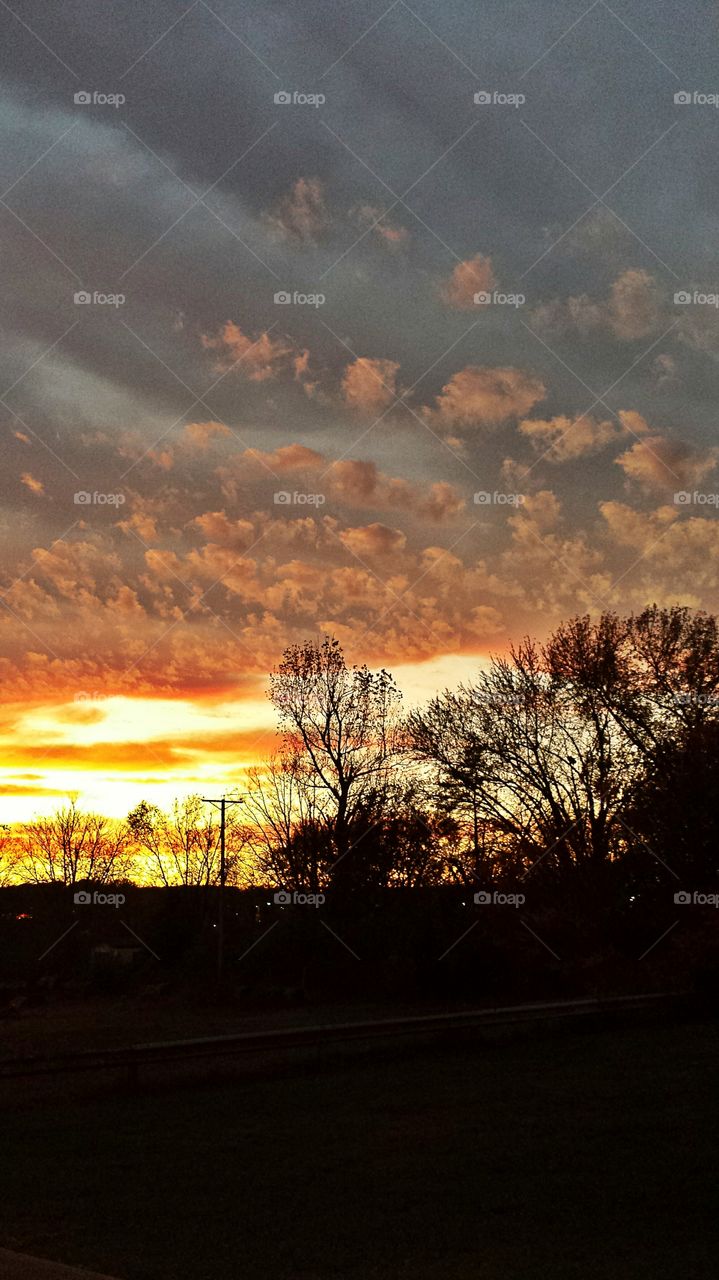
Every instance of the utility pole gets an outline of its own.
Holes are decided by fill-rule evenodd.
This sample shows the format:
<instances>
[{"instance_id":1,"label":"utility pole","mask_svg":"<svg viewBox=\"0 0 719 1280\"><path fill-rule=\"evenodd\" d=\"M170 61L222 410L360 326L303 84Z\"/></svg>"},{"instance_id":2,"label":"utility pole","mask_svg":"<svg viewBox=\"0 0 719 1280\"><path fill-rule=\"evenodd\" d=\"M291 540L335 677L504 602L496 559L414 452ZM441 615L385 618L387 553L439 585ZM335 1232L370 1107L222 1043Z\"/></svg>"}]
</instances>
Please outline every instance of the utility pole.
<instances>
[{"instance_id":1,"label":"utility pole","mask_svg":"<svg viewBox=\"0 0 719 1280\"><path fill-rule=\"evenodd\" d=\"M226 870L225 835L226 806L243 803L243 799L228 799L224 796L220 798L202 798L202 803L209 803L220 810L220 881L218 905L218 914L217 979L219 985L222 981L224 964L224 918Z\"/></svg>"}]
</instances>

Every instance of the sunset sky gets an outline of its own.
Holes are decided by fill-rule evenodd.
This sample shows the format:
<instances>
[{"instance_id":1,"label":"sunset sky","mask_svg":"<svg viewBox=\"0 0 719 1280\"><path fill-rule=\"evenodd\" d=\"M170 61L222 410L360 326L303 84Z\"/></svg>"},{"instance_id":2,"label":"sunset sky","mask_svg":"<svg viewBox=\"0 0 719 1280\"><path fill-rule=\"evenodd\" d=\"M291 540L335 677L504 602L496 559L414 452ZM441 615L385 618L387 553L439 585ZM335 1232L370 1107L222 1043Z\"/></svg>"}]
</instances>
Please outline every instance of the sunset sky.
<instances>
[{"instance_id":1,"label":"sunset sky","mask_svg":"<svg viewBox=\"0 0 719 1280\"><path fill-rule=\"evenodd\" d=\"M0 356L3 509L0 822L51 810L71 791L85 804L119 816L144 797L164 804L176 794L234 786L274 745L266 676L288 643L332 632L353 660L391 669L411 702L472 674L483 660L526 633L543 635L567 614L674 602L719 609L719 445L716 428L719 340L717 34L717 6L698 0L686 14L650 0L481 0L269 0L265 3L65 0L57 5L18 0L0 8L3 81L0 214L3 302Z\"/></svg>"}]
</instances>

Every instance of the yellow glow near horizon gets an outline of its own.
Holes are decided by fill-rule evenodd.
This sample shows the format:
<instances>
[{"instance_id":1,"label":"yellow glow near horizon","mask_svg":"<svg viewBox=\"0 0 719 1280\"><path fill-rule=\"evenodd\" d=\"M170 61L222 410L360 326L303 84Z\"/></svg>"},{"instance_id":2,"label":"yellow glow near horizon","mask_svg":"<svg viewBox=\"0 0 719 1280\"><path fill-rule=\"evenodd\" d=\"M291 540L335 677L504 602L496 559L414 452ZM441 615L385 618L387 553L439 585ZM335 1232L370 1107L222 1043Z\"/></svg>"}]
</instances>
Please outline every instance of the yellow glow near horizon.
<instances>
[{"instance_id":1,"label":"yellow glow near horizon","mask_svg":"<svg viewBox=\"0 0 719 1280\"><path fill-rule=\"evenodd\" d=\"M276 744L274 711L258 686L258 696L238 701L109 697L89 697L50 705L5 707L6 719L13 723L0 734L4 763L0 771L0 821L12 824L52 812L74 794L80 806L121 818L143 798L166 808L176 797L199 791L229 791L242 786L245 770L264 761ZM438 691L472 678L486 661L486 656L454 654L410 664L388 664L404 695L405 708L419 705Z\"/></svg>"},{"instance_id":2,"label":"yellow glow near horizon","mask_svg":"<svg viewBox=\"0 0 719 1280\"><path fill-rule=\"evenodd\" d=\"M275 725L271 706L263 697L238 703L208 704L184 700L111 697L90 699L28 709L20 708L12 731L1 736L5 764L0 773L3 821L12 823L53 811L69 795L76 794L81 807L95 809L110 816L123 816L143 798L165 806L175 797L211 787L229 790L241 783L244 770L262 760L272 748Z\"/></svg>"}]
</instances>

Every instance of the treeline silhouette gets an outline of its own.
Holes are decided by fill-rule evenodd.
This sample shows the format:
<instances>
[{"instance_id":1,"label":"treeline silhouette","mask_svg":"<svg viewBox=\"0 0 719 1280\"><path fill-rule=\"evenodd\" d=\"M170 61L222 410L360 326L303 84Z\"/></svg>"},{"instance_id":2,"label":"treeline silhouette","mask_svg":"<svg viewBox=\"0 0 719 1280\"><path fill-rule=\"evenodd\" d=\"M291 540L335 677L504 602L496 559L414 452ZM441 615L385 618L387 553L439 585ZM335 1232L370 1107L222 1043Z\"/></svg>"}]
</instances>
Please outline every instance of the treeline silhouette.
<instances>
[{"instance_id":1,"label":"treeline silhouette","mask_svg":"<svg viewBox=\"0 0 719 1280\"><path fill-rule=\"evenodd\" d=\"M258 937L277 905L268 890L302 895L289 905L299 939L318 935L306 903L321 896L350 953L361 950L386 968L389 957L416 974L429 960L436 969L444 943L472 925L474 935L443 967L456 977L472 956L488 973L520 964L555 966L564 951L591 967L591 957L601 953L605 967L637 961L689 906L695 911L691 943L673 941L661 950L675 965L682 946L714 964L708 921L719 887L719 631L715 617L685 608L652 606L633 616L574 617L542 643L529 639L490 661L473 682L439 694L421 709L404 714L400 692L389 672L348 665L337 639L291 646L270 676L269 695L280 720L277 749L265 766L250 771L238 805L227 810L226 881L249 903L234 913ZM83 812L74 804L4 834L0 862L4 882L59 886L137 884L189 890L205 903L220 877L219 814L194 796L177 801L169 813L142 801L122 823Z\"/></svg>"},{"instance_id":2,"label":"treeline silhouette","mask_svg":"<svg viewBox=\"0 0 719 1280\"><path fill-rule=\"evenodd\" d=\"M597 620L581 616L561 626L544 645L529 639L491 662L473 683L439 694L424 708L403 717L400 692L389 672L349 666L336 639L290 647L270 677L269 695L280 719L281 745L265 766L250 771L240 805L227 810L228 883L340 892L459 883L468 886L525 878L559 890L580 884L600 896L620 885L637 891L673 877L699 887L717 883L719 817L719 631L715 617L679 608L654 607L626 619L606 612ZM128 879L160 885L213 885L219 878L219 817L198 796L177 800L169 813L143 800L122 823L82 811L73 801L53 815L2 832L0 863L4 882L105 884Z\"/></svg>"}]
</instances>

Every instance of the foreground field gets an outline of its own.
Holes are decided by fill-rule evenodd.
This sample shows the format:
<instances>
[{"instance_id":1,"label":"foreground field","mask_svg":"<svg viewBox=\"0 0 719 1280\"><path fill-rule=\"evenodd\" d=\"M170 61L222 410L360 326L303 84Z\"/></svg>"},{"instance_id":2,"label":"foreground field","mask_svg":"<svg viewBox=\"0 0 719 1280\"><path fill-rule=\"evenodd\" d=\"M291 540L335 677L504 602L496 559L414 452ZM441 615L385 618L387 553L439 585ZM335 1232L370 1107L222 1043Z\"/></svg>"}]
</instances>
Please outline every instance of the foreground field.
<instances>
[{"instance_id":1,"label":"foreground field","mask_svg":"<svg viewBox=\"0 0 719 1280\"><path fill-rule=\"evenodd\" d=\"M674 1280L678 1275L700 1280L716 1276L716 1068L719 1028L696 1024L561 1035L342 1068L316 1075L240 1081L123 1098L107 1097L65 1104L8 1107L1 1118L6 1156L0 1175L2 1244L93 1268L127 1280L414 1280Z\"/></svg>"}]
</instances>

